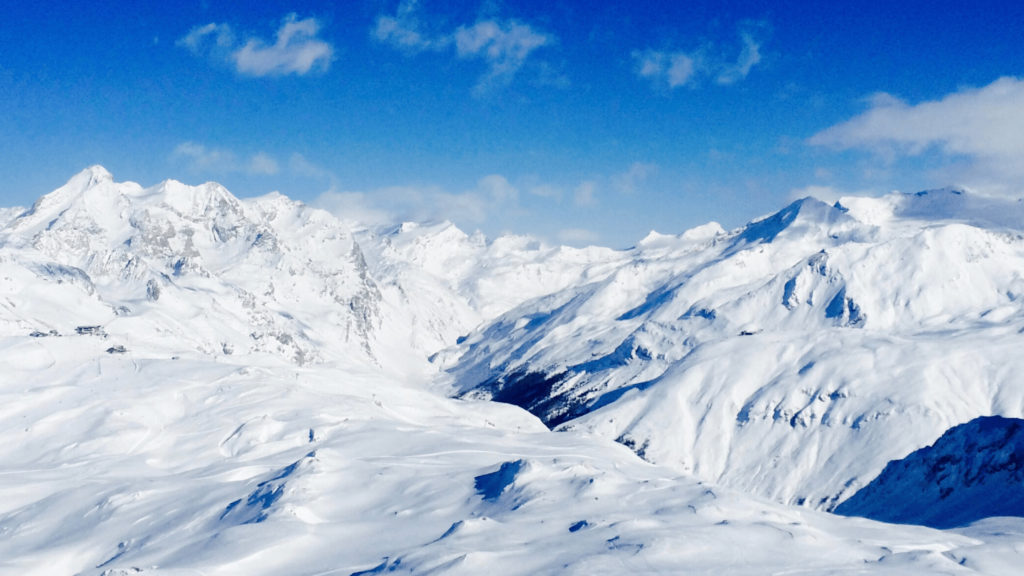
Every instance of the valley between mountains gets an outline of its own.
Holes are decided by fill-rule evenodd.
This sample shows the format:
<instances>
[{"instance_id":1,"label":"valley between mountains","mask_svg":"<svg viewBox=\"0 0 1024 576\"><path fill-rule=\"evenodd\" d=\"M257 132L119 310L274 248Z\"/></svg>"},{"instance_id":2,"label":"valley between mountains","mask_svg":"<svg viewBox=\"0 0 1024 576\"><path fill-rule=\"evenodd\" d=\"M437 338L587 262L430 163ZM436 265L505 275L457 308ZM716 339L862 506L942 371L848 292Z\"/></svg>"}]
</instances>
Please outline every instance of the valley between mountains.
<instances>
[{"instance_id":1,"label":"valley between mountains","mask_svg":"<svg viewBox=\"0 0 1024 576\"><path fill-rule=\"evenodd\" d=\"M550 247L530 237L469 235L449 223L406 223L385 229L364 227L276 194L242 199L213 182L194 187L171 180L146 188L93 166L28 207L0 212L0 574L165 575L262 574L756 574L1017 574L1024 563L1024 440L1024 355L1024 203L948 189L824 203L809 197L732 231L712 223L675 235L652 233L629 249Z\"/></svg>"}]
</instances>

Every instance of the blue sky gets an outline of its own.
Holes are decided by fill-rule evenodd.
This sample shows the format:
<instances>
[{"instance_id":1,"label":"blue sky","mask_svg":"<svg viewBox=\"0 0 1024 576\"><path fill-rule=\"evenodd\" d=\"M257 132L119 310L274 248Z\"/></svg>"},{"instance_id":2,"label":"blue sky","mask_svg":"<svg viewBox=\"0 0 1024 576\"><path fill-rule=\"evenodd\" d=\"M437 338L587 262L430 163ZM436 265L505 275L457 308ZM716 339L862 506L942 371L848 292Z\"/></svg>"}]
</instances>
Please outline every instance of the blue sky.
<instances>
[{"instance_id":1,"label":"blue sky","mask_svg":"<svg viewBox=\"0 0 1024 576\"><path fill-rule=\"evenodd\" d=\"M630 246L652 229L672 234L714 219L731 228L809 193L830 200L844 194L872 194L960 184L987 194L1019 196L1024 175L1023 4L1007 2L937 3L680 2L676 3L357 1L347 2L264 2L253 8L233 2L166 3L20 3L6 7L0 30L0 168L3 205L27 205L90 164L103 164L119 179L151 185L169 177L189 183L217 180L241 197L274 191L367 222L450 219L468 231L529 233L553 242Z\"/></svg>"}]
</instances>

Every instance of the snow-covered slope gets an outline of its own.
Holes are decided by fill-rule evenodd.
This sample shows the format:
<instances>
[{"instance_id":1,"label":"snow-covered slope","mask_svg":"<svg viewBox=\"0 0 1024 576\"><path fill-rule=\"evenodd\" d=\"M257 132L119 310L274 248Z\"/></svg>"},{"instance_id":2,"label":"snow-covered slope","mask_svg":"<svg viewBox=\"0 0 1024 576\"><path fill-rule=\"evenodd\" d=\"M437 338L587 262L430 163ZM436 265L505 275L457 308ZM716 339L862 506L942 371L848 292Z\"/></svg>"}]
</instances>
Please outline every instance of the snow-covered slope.
<instances>
[{"instance_id":1,"label":"snow-covered slope","mask_svg":"<svg viewBox=\"0 0 1024 576\"><path fill-rule=\"evenodd\" d=\"M842 212L809 200L733 234L711 224L678 237L650 235L635 251L565 249L513 237L486 241L441 223L353 233L335 218L277 195L241 201L216 184L193 187L170 181L148 188L115 181L96 166L7 220L0 233L0 560L0 574L162 575L415 573L419 574L770 573L774 572L1016 574L1023 560L1024 519L991 520L953 531L885 524L776 503L641 459L626 447L646 429L655 441L632 445L647 456L686 447L685 426L705 431L695 446L715 439L715 406L728 413L738 394L732 379L746 362L750 388L775 369L779 388L765 391L764 402L780 391L811 402L792 384L823 385L822 373L848 370L847 344L880 362L858 361L865 374L908 357L883 345L894 342L924 350L900 396L883 373L861 387L849 372L833 403L887 392L891 414L848 424L855 438L818 432L817 456L850 440L853 453L801 464L804 475L767 474L780 486L809 486L821 470L854 470L868 446L890 452L914 442L890 434L933 379L995 374L981 393L965 385L958 392L969 415L976 395L1006 413L1018 398L1004 387L1016 365L988 366L991 356L972 363L981 344L1009 357L1019 325L1012 295L976 296L937 307L956 317L909 332L897 321L871 332L881 308L851 278L854 258L838 248L914 238L920 226L899 213L898 197ZM613 384L591 396L555 393L551 414L573 417L566 432L550 432L539 419L512 405L445 397L443 365L500 393L517 367L573 370L584 394L601 373ZM826 419L807 412L775 420L752 408L747 423L789 447L807 439ZM784 468L786 453L757 452L749 432L735 433L731 422L717 444L767 471ZM1014 235L993 232L987 220L1000 259L1017 254ZM620 427L625 410L638 410L628 436L600 427L599 416ZM817 238L840 254L822 262L799 238ZM694 423L693 403L679 400L695 391L703 396L708 422ZM1004 289L1010 280L980 258L993 283ZM773 269L791 259L784 271L803 280L773 279ZM797 295L785 313L773 309L788 291ZM992 310L974 319L975 300ZM925 416L942 418L943 399ZM948 364L927 373L940 355Z\"/></svg>"},{"instance_id":2,"label":"snow-covered slope","mask_svg":"<svg viewBox=\"0 0 1024 576\"><path fill-rule=\"evenodd\" d=\"M873 479L887 463L929 443L950 427L982 415L1024 416L1024 388L1016 378L1024 369L1024 308L1024 241L1020 231L1024 218L1021 203L973 197L959 190L941 190L913 195L897 194L877 199L845 199L834 207L812 199L799 200L776 214L727 233L710 226L676 237L651 235L602 279L523 304L482 328L446 356L456 394L518 403L560 429L586 430L627 444L648 460L779 501L829 509Z\"/></svg>"},{"instance_id":3,"label":"snow-covered slope","mask_svg":"<svg viewBox=\"0 0 1024 576\"><path fill-rule=\"evenodd\" d=\"M474 328L527 300L563 290L599 276L622 259L621 253L610 249L593 247L582 249L547 246L528 237L504 236L488 241L480 233L469 236L449 222L436 224L405 223L393 230L357 232L357 238L364 250L370 270L383 296L383 307L394 331L378 341L410 345L417 351L433 354L451 345Z\"/></svg>"},{"instance_id":4,"label":"snow-covered slope","mask_svg":"<svg viewBox=\"0 0 1024 576\"><path fill-rule=\"evenodd\" d=\"M115 356L71 338L7 337L0 342L4 378L0 384L0 495L0 573L21 576L63 574L95 576L224 574L277 575L351 574L368 571L424 574L763 573L798 568L824 574L864 570L886 574L949 573L1012 574L1023 559L1007 533L1024 533L1024 522L979 529L968 535L843 518L758 500L644 463L619 444L577 433L552 433L526 412L503 404L448 400L408 381L395 381L373 371L324 366L252 365L253 355L173 360L143 346Z\"/></svg>"},{"instance_id":5,"label":"snow-covered slope","mask_svg":"<svg viewBox=\"0 0 1024 576\"><path fill-rule=\"evenodd\" d=\"M888 522L909 523L944 528L966 524L983 518L999 516L1024 516L1024 420L994 416L978 418L950 429L932 445L921 449L900 460L890 462L879 476L836 509L837 513L871 518Z\"/></svg>"},{"instance_id":6,"label":"snow-covered slope","mask_svg":"<svg viewBox=\"0 0 1024 576\"><path fill-rule=\"evenodd\" d=\"M277 194L242 203L216 183L193 187L169 180L146 190L133 183L117 183L101 167L93 167L72 178L65 186L45 196L0 231L5 277L0 289L0 331L8 335L30 333L73 335L81 327L93 327L115 346L155 346L170 355L227 355L252 351L268 353L300 364L345 358L373 361L374 330L380 322L380 294L367 270L357 242L326 213L308 209Z\"/></svg>"}]
</instances>

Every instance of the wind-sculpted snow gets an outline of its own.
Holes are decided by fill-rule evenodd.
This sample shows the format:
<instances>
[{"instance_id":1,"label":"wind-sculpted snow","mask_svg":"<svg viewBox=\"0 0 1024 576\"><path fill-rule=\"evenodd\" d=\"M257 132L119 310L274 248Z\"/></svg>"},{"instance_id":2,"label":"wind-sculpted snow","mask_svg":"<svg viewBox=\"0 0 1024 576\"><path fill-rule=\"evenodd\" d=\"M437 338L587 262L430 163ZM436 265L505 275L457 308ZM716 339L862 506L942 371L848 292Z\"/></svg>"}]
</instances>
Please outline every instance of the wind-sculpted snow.
<instances>
[{"instance_id":1,"label":"wind-sculpted snow","mask_svg":"<svg viewBox=\"0 0 1024 576\"><path fill-rule=\"evenodd\" d=\"M1009 215L1021 213L1020 203L977 198L963 192L949 190L872 199L845 199L832 207L808 198L734 232L684 234L679 237L651 236L598 280L525 303L471 334L457 349L445 355L457 395L518 403L558 429L588 431L626 444L647 460L780 501L830 509L874 478L887 463L929 443L949 427L988 413L1020 418L1024 410L1024 390L1014 376L1024 370L1024 309L1024 236Z\"/></svg>"}]
</instances>

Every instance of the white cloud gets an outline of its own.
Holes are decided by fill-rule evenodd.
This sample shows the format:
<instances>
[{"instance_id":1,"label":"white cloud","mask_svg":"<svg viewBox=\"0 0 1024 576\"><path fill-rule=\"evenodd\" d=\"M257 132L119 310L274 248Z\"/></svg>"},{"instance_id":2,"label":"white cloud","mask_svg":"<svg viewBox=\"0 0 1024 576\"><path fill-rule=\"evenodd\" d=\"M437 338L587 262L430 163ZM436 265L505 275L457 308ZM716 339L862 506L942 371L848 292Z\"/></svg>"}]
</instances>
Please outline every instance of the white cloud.
<instances>
[{"instance_id":1,"label":"white cloud","mask_svg":"<svg viewBox=\"0 0 1024 576\"><path fill-rule=\"evenodd\" d=\"M694 76L696 69L696 62L692 57L682 52L672 53L651 50L641 51L635 51L632 56L638 63L637 74L657 82L665 81L670 89L686 85Z\"/></svg>"},{"instance_id":2,"label":"white cloud","mask_svg":"<svg viewBox=\"0 0 1024 576\"><path fill-rule=\"evenodd\" d=\"M198 143L188 141L180 144L175 148L172 154L172 158L182 158L187 160L192 170L210 172L229 172L237 169L237 158L234 153L226 149L210 148Z\"/></svg>"},{"instance_id":3,"label":"white cloud","mask_svg":"<svg viewBox=\"0 0 1024 576\"><path fill-rule=\"evenodd\" d=\"M508 85L524 65L534 51L555 41L554 37L534 29L529 25L513 19L507 20L492 19L480 20L471 25L460 25L452 33L424 32L421 20L417 14L417 2L413 0L402 0L394 16L384 15L378 17L371 36L378 41L408 53L414 54L429 50L440 51L454 45L455 56L461 59L476 59L484 61L489 69L480 79L474 89L479 95L495 87ZM549 68L542 67L542 74L549 84L562 85L566 83L564 77L552 72Z\"/></svg>"},{"instance_id":4,"label":"white cloud","mask_svg":"<svg viewBox=\"0 0 1024 576\"><path fill-rule=\"evenodd\" d=\"M519 190L502 175L492 174L479 179L473 188L460 192L452 192L437 186L390 186L368 191L337 191L333 189L321 195L314 204L350 221L373 226L396 224L405 221L423 222L452 221L462 226L480 226L493 217L501 217L519 209L518 202Z\"/></svg>"},{"instance_id":5,"label":"white cloud","mask_svg":"<svg viewBox=\"0 0 1024 576\"><path fill-rule=\"evenodd\" d=\"M313 202L314 206L328 211L340 218L349 222L373 227L387 225L396 222L396 216L389 211L381 207L375 202L372 194L360 192L337 192L332 189L318 196Z\"/></svg>"},{"instance_id":6,"label":"white cloud","mask_svg":"<svg viewBox=\"0 0 1024 576\"><path fill-rule=\"evenodd\" d=\"M416 53L428 50L441 50L450 44L451 38L444 35L432 35L421 30L422 25L416 14L418 0L403 0L399 5L396 15L392 16L383 15L378 17L372 35L378 41L412 53Z\"/></svg>"},{"instance_id":7,"label":"white cloud","mask_svg":"<svg viewBox=\"0 0 1024 576\"><path fill-rule=\"evenodd\" d=\"M528 25L513 20L502 22L494 20L478 21L471 27L460 26L454 34L457 55L461 58L481 58L487 62L490 70L478 84L478 90L485 90L493 84L508 84L522 66L531 52L551 42L551 37L536 31Z\"/></svg>"},{"instance_id":8,"label":"white cloud","mask_svg":"<svg viewBox=\"0 0 1024 576\"><path fill-rule=\"evenodd\" d=\"M177 45L182 46L199 55L215 49L227 50L235 43L233 31L228 24L222 24L210 23L205 25L193 28L188 34L177 41Z\"/></svg>"},{"instance_id":9,"label":"white cloud","mask_svg":"<svg viewBox=\"0 0 1024 576\"><path fill-rule=\"evenodd\" d=\"M333 188L337 182L337 178L333 172L316 164L308 159L300 153L293 153L290 157L288 163L288 169L293 173L300 176L313 179L324 180L330 183Z\"/></svg>"},{"instance_id":10,"label":"white cloud","mask_svg":"<svg viewBox=\"0 0 1024 576\"><path fill-rule=\"evenodd\" d=\"M744 30L739 33L742 46L735 62L731 62L716 54L712 44L706 43L692 51L662 51L650 49L633 51L632 56L636 64L635 72L638 76L650 80L656 85L666 86L670 89L697 84L702 78L713 78L716 83L723 85L733 84L747 77L753 68L762 61L761 48L762 44L751 30ZM761 23L747 23L748 27L755 29L765 28Z\"/></svg>"},{"instance_id":11,"label":"white cloud","mask_svg":"<svg viewBox=\"0 0 1024 576\"><path fill-rule=\"evenodd\" d=\"M578 228L561 229L558 233L558 239L560 243L578 246L594 245L600 240L600 235L590 230Z\"/></svg>"},{"instance_id":12,"label":"white cloud","mask_svg":"<svg viewBox=\"0 0 1024 576\"><path fill-rule=\"evenodd\" d=\"M479 180L476 189L494 200L500 202L508 201L515 202L518 198L518 189L514 186L503 176L496 174L492 174L484 177Z\"/></svg>"},{"instance_id":13,"label":"white cloud","mask_svg":"<svg viewBox=\"0 0 1024 576\"><path fill-rule=\"evenodd\" d=\"M259 39L253 38L233 54L239 73L256 76L296 74L303 75L314 69L326 70L332 58L333 50L329 44L316 37L321 25L313 18L298 20L296 14L290 14L276 33L276 41L272 46Z\"/></svg>"},{"instance_id":14,"label":"white cloud","mask_svg":"<svg viewBox=\"0 0 1024 576\"><path fill-rule=\"evenodd\" d=\"M276 160L264 152L259 152L252 157L248 163L248 171L255 174L273 175L279 173L279 166Z\"/></svg>"},{"instance_id":15,"label":"white cloud","mask_svg":"<svg viewBox=\"0 0 1024 576\"><path fill-rule=\"evenodd\" d=\"M592 206L596 204L596 194L597 186L595 182L589 180L580 183L574 191L574 203L578 206Z\"/></svg>"},{"instance_id":16,"label":"white cloud","mask_svg":"<svg viewBox=\"0 0 1024 576\"><path fill-rule=\"evenodd\" d=\"M762 59L760 52L761 45L750 33L742 32L741 39L743 43L743 47L736 63L721 70L716 80L720 84L726 85L735 83L747 77L753 67L760 63Z\"/></svg>"},{"instance_id":17,"label":"white cloud","mask_svg":"<svg viewBox=\"0 0 1024 576\"><path fill-rule=\"evenodd\" d=\"M1020 161L1024 156L1024 80L1005 76L984 87L963 89L939 99L911 105L885 93L871 97L869 109L847 121L826 129L812 136L808 141L812 145L829 147L840 150L859 149L890 157L930 155L936 153L950 165L952 171L946 177L967 179L971 184L997 192L1014 190L1024 173L1024 165Z\"/></svg>"},{"instance_id":18,"label":"white cloud","mask_svg":"<svg viewBox=\"0 0 1024 576\"><path fill-rule=\"evenodd\" d=\"M221 148L213 148L191 141L185 141L176 146L171 155L173 160L185 160L190 170L210 174L222 174L234 172L241 172L258 175L272 175L279 172L279 165L273 157L264 152L258 152L244 161L240 160L238 155L229 149Z\"/></svg>"},{"instance_id":19,"label":"white cloud","mask_svg":"<svg viewBox=\"0 0 1024 576\"><path fill-rule=\"evenodd\" d=\"M650 163L634 162L626 172L613 176L611 180L613 187L620 192L626 194L634 194L638 192L641 185L652 175L657 171L657 165Z\"/></svg>"},{"instance_id":20,"label":"white cloud","mask_svg":"<svg viewBox=\"0 0 1024 576\"><path fill-rule=\"evenodd\" d=\"M556 186L545 183L533 183L526 189L529 194L539 197L555 199L560 199L562 195L562 190Z\"/></svg>"},{"instance_id":21,"label":"white cloud","mask_svg":"<svg viewBox=\"0 0 1024 576\"><path fill-rule=\"evenodd\" d=\"M807 197L812 197L827 203L834 203L844 196L849 196L851 195L833 186L821 185L810 185L800 188L795 188L790 191L789 200L793 201Z\"/></svg>"},{"instance_id":22,"label":"white cloud","mask_svg":"<svg viewBox=\"0 0 1024 576\"><path fill-rule=\"evenodd\" d=\"M321 25L315 18L298 19L297 14L288 14L275 34L275 41L271 44L259 38L250 37L240 46L230 25L212 23L193 28L187 35L177 41L178 45L186 48L195 54L232 64L239 74L258 77L287 75L291 74L304 75L313 71L327 71L333 56L333 46L318 38Z\"/></svg>"}]
</instances>

